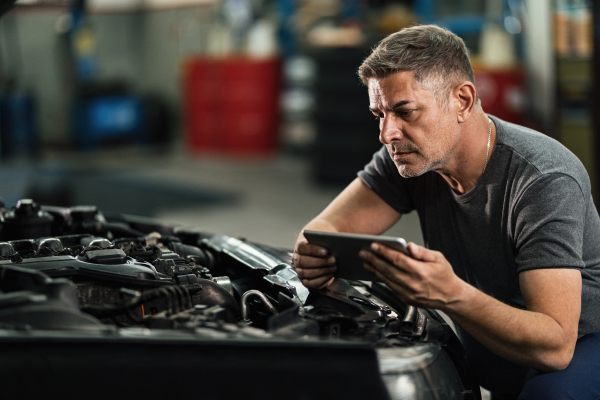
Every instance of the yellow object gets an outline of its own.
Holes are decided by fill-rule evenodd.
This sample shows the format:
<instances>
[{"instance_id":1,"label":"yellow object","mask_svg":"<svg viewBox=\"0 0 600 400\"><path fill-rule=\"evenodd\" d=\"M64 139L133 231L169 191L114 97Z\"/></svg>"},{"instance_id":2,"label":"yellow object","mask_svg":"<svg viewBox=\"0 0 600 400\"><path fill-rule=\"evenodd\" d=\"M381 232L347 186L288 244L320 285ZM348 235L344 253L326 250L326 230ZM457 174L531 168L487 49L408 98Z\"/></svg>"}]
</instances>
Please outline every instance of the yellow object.
<instances>
[{"instance_id":1,"label":"yellow object","mask_svg":"<svg viewBox=\"0 0 600 400\"><path fill-rule=\"evenodd\" d=\"M74 42L74 46L76 53L78 57L85 57L93 54L95 48L95 44L91 29L85 26L78 30L75 34Z\"/></svg>"}]
</instances>

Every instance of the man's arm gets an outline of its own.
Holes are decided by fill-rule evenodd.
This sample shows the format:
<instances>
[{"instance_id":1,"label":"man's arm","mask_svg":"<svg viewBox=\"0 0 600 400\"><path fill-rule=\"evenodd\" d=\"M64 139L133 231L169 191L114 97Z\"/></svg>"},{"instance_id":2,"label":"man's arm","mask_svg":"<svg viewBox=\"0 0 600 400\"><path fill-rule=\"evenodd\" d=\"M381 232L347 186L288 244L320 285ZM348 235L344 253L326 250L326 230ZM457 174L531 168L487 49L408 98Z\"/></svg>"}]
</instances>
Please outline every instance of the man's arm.
<instances>
[{"instance_id":1,"label":"man's arm","mask_svg":"<svg viewBox=\"0 0 600 400\"><path fill-rule=\"evenodd\" d=\"M440 309L446 313L459 325L495 353L505 358L541 371L554 371L566 368L571 361L576 343L581 305L581 272L577 269L538 269L525 271L519 274L520 287L527 309L521 310L505 304L485 294L457 277L442 254L411 243L409 249L413 258L375 243L372 247L373 253L362 252L360 256L365 259L367 269L372 271L393 290L396 295L406 303L420 307Z\"/></svg>"},{"instance_id":2,"label":"man's arm","mask_svg":"<svg viewBox=\"0 0 600 400\"><path fill-rule=\"evenodd\" d=\"M360 180L357 178L340 193L328 206L323 212L306 225L304 229L328 231L373 234L381 234L391 227L402 216L384 201ZM306 287L313 289L325 286L331 282L335 266L335 261L334 257L328 257L327 250L319 246L309 244L301 233L296 243L292 260L296 271Z\"/></svg>"}]
</instances>

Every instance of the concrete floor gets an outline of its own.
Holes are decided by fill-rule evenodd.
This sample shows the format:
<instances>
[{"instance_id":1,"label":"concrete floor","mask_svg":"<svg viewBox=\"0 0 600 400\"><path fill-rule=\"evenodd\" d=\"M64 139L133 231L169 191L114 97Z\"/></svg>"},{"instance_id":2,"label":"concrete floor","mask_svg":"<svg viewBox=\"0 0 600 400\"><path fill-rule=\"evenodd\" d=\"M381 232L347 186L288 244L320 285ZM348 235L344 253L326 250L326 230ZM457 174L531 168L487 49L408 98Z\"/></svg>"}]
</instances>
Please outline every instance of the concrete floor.
<instances>
[{"instance_id":1,"label":"concrete floor","mask_svg":"<svg viewBox=\"0 0 600 400\"><path fill-rule=\"evenodd\" d=\"M236 194L239 200L234 204L205 207L191 207L184 209L169 209L159 213L158 218L184 224L190 224L208 231L246 237L250 240L282 247L292 247L303 226L321 211L339 192L341 187L325 187L314 184L310 178L310 165L305 159L289 156L279 156L268 160L226 160L217 158L203 159L174 158L171 163L155 170L157 175L215 188ZM422 243L421 233L416 214L405 216L401 222L388 233Z\"/></svg>"}]
</instances>

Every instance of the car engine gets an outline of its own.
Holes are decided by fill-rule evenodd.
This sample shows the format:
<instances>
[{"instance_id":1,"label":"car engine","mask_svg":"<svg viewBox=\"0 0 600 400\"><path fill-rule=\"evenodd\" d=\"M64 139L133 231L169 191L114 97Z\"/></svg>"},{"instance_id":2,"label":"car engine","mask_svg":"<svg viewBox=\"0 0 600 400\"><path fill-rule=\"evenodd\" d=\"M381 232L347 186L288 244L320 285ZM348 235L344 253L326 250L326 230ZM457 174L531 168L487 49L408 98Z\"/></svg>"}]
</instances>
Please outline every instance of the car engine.
<instances>
[{"instance_id":1,"label":"car engine","mask_svg":"<svg viewBox=\"0 0 600 400\"><path fill-rule=\"evenodd\" d=\"M102 212L94 206L55 207L38 205L31 199L22 199L14 207L2 209L0 237L0 388L5 398L27 398L55 393L65 397L147 396L153 398L190 396L214 399L239 397L309 399L331 398L414 399L480 399L479 388L455 333L436 312L403 305L384 284L336 279L328 288L311 292L303 286L292 267L290 252L229 236L217 235L185 227L173 226L149 218Z\"/></svg>"}]
</instances>

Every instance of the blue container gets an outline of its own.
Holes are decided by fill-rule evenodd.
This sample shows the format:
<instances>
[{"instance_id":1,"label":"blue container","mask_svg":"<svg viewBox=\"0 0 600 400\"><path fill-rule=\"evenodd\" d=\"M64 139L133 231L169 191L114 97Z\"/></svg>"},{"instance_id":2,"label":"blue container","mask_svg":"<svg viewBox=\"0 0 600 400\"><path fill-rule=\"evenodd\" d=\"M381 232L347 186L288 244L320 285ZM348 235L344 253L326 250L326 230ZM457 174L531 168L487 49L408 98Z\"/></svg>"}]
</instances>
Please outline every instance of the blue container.
<instances>
[{"instance_id":1,"label":"blue container","mask_svg":"<svg viewBox=\"0 0 600 400\"><path fill-rule=\"evenodd\" d=\"M132 141L143 144L145 143L144 130L144 109L142 101L134 96L119 95L101 96L78 100L75 106L74 121L74 139L79 148L86 149L92 149L104 142L114 144L119 142Z\"/></svg>"},{"instance_id":2,"label":"blue container","mask_svg":"<svg viewBox=\"0 0 600 400\"><path fill-rule=\"evenodd\" d=\"M3 94L0 98L0 144L1 148L0 153L2 157L10 158L13 157L28 157L34 155L37 150L37 140L35 114L35 102L32 95L22 91L16 91Z\"/></svg>"}]
</instances>

